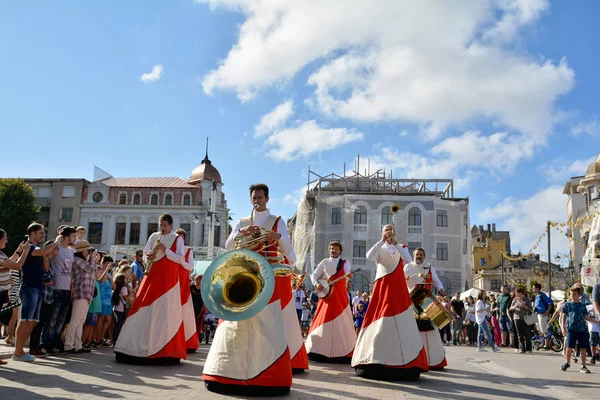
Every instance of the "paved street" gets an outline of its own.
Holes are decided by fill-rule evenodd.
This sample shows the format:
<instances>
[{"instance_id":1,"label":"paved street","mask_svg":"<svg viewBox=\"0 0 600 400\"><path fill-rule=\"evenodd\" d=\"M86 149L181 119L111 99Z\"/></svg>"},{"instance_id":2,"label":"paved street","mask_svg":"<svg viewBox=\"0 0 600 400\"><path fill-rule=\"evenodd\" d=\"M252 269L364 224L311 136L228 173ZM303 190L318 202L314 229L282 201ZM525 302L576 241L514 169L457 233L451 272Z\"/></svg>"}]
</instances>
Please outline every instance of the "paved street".
<instances>
[{"instance_id":1,"label":"paved street","mask_svg":"<svg viewBox=\"0 0 600 400\"><path fill-rule=\"evenodd\" d=\"M420 381L412 383L396 383L371 381L358 378L348 366L311 363L311 370L304 374L295 376L291 394L287 399L454 399L464 400L483 399L600 399L600 366L591 366L592 375L580 374L576 363L566 374L558 369L563 359L555 353L537 352L531 355L520 355L506 349L499 353L478 353L475 348L463 347L447 347L449 367L444 372L433 372L422 375ZM226 399L233 398L207 392L201 379L202 367L209 347L202 346L198 353L191 355L190 359L175 367L146 367L117 364L110 348L102 348L85 355L45 358L31 364L9 361L8 365L0 366L0 399L98 399L102 398L121 399ZM0 345L0 354L10 351L8 347Z\"/></svg>"}]
</instances>

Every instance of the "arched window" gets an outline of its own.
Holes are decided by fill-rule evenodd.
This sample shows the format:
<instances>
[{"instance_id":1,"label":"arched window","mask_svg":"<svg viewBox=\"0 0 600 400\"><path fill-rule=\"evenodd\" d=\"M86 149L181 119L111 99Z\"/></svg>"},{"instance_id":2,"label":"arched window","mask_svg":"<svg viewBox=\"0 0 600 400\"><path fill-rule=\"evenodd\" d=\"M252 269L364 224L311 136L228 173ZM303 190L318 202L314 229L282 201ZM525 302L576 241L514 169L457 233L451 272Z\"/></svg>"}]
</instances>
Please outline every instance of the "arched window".
<instances>
[{"instance_id":1,"label":"arched window","mask_svg":"<svg viewBox=\"0 0 600 400\"><path fill-rule=\"evenodd\" d=\"M185 194L187 195L184 195L183 200L183 205L191 205L191 196L189 194Z\"/></svg>"},{"instance_id":2,"label":"arched window","mask_svg":"<svg viewBox=\"0 0 600 400\"><path fill-rule=\"evenodd\" d=\"M409 210L409 214L408 233L421 233L421 212L419 208L415 207L414 207Z\"/></svg>"},{"instance_id":3,"label":"arched window","mask_svg":"<svg viewBox=\"0 0 600 400\"><path fill-rule=\"evenodd\" d=\"M414 207L409 210L409 226L421 226L421 212L419 208L415 207Z\"/></svg>"},{"instance_id":4,"label":"arched window","mask_svg":"<svg viewBox=\"0 0 600 400\"><path fill-rule=\"evenodd\" d=\"M119 195L119 203L120 205L128 203L127 202L127 195L123 193Z\"/></svg>"},{"instance_id":5,"label":"arched window","mask_svg":"<svg viewBox=\"0 0 600 400\"><path fill-rule=\"evenodd\" d=\"M172 196L171 194L167 194L166 196L165 194L165 200L164 204L167 205L172 205Z\"/></svg>"},{"instance_id":6,"label":"arched window","mask_svg":"<svg viewBox=\"0 0 600 400\"><path fill-rule=\"evenodd\" d=\"M152 194L150 198L150 204L153 205L158 205L158 195L156 194Z\"/></svg>"},{"instance_id":7,"label":"arched window","mask_svg":"<svg viewBox=\"0 0 600 400\"><path fill-rule=\"evenodd\" d=\"M387 206L382 209L381 218L381 224L382 226L390 224L393 224L393 214L392 214L390 206Z\"/></svg>"},{"instance_id":8,"label":"arched window","mask_svg":"<svg viewBox=\"0 0 600 400\"><path fill-rule=\"evenodd\" d=\"M354 224L358 224L362 225L367 224L367 211L365 207L363 206L357 206L354 212Z\"/></svg>"},{"instance_id":9,"label":"arched window","mask_svg":"<svg viewBox=\"0 0 600 400\"><path fill-rule=\"evenodd\" d=\"M139 205L140 203L141 205L141 195L139 194L135 194L133 198L133 204Z\"/></svg>"}]
</instances>

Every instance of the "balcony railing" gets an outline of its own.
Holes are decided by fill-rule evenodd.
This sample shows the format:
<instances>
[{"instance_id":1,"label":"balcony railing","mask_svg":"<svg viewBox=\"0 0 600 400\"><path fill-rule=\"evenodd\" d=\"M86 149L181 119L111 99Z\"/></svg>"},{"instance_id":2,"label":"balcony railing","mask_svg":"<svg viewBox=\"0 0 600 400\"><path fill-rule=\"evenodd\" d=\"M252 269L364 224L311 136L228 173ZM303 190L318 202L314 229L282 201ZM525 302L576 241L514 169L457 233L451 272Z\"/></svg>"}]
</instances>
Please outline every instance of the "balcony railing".
<instances>
[{"instance_id":1,"label":"balcony railing","mask_svg":"<svg viewBox=\"0 0 600 400\"><path fill-rule=\"evenodd\" d=\"M226 252L226 249L219 247L200 246L202 247L192 247L193 254L195 260L212 260L222 254ZM140 245L110 245L110 254L114 259L121 258L117 256L125 255L132 259L136 252L136 251L140 249Z\"/></svg>"}]
</instances>

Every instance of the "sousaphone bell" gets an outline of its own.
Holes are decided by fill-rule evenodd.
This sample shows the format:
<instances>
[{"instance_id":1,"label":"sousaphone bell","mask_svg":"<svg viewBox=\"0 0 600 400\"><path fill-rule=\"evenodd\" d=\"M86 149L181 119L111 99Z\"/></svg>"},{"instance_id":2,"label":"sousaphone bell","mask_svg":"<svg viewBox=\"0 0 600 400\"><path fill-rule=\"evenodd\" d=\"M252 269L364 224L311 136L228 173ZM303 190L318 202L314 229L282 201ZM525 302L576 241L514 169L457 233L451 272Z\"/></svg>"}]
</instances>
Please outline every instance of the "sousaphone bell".
<instances>
[{"instance_id":1,"label":"sousaphone bell","mask_svg":"<svg viewBox=\"0 0 600 400\"><path fill-rule=\"evenodd\" d=\"M275 278L272 267L264 257L253 251L241 249L226 252L219 256L210 264L205 273L201 286L201 295L208 310L219 318L230 321L238 321L250 318L262 310L268 303L272 296L275 285Z\"/></svg>"}]
</instances>

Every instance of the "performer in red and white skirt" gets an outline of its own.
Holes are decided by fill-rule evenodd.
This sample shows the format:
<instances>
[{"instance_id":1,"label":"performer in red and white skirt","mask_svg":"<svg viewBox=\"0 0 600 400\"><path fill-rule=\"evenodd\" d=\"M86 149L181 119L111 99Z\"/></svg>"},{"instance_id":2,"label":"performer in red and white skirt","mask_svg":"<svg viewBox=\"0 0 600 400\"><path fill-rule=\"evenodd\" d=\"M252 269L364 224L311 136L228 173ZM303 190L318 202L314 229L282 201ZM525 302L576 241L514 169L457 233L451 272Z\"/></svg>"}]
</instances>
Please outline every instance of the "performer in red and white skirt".
<instances>
[{"instance_id":1,"label":"performer in red and white skirt","mask_svg":"<svg viewBox=\"0 0 600 400\"><path fill-rule=\"evenodd\" d=\"M421 373L428 370L426 353L417 326L403 270L403 261L410 262L411 258L406 246L399 246L394 238L394 232L392 224L383 227L382 240L375 244L366 254L367 258L377 262L377 271L370 302L358 338L351 364L355 369L357 375L368 378L383 380L417 380Z\"/></svg>"},{"instance_id":2,"label":"performer in red and white skirt","mask_svg":"<svg viewBox=\"0 0 600 400\"><path fill-rule=\"evenodd\" d=\"M443 286L437 275L433 266L424 264L425 252L421 247L414 250L414 262L409 263L404 266L404 271L409 292L418 285L423 285L430 290L434 286L442 296L444 295ZM425 321L425 323L419 323L419 328L422 340L427 352L428 364L430 370L439 370L444 368L447 364L445 353L445 349L437 326L432 321Z\"/></svg>"},{"instance_id":3,"label":"performer in red and white skirt","mask_svg":"<svg viewBox=\"0 0 600 400\"><path fill-rule=\"evenodd\" d=\"M353 320L348 297L346 275L350 274L351 268L349 261L341 259L342 247L341 243L333 240L328 246L330 257L321 261L312 273L310 277L316 292L323 290L323 286L318 281L323 278L332 281L342 278L330 288L330 295L318 301L317 308L306 341L306 346L309 353L308 356L311 360L323 362L350 363L356 342L356 334L353 325Z\"/></svg>"},{"instance_id":4,"label":"performer in red and white skirt","mask_svg":"<svg viewBox=\"0 0 600 400\"><path fill-rule=\"evenodd\" d=\"M179 271L181 294L181 301L183 309L184 331L185 333L187 353L194 353L198 349L199 341L196 326L196 321L194 313L194 308L192 300L190 286L191 282L190 275L194 268L194 258L192 249L185 247L185 254L180 263ZM187 233L182 229L177 229L175 233L183 238L185 243Z\"/></svg>"},{"instance_id":5,"label":"performer in red and white skirt","mask_svg":"<svg viewBox=\"0 0 600 400\"><path fill-rule=\"evenodd\" d=\"M172 232L173 221L171 215L164 214L159 217L160 227L160 232L152 233L144 250L146 266L149 260L153 261L150 273L143 280L115 346L116 361L120 362L140 364L174 364L186 358L186 348L180 285L179 265L178 261L184 256L184 247L183 240Z\"/></svg>"},{"instance_id":6,"label":"performer in red and white skirt","mask_svg":"<svg viewBox=\"0 0 600 400\"><path fill-rule=\"evenodd\" d=\"M205 363L202 377L208 390L221 393L261 396L275 396L289 393L292 382L291 356L286 335L281 299L290 291L290 282L276 278L275 289L268 305L251 318L239 321L221 321L215 333L214 339ZM274 231L267 234L268 249L283 254L289 262L295 262L295 254L290 242L285 224L280 217L271 215L267 207L269 189L264 183L250 186L251 203L255 206L255 212L249 218L243 218L236 223L231 234L226 242L225 247L230 250L235 248L235 238L241 235L254 235L261 228Z\"/></svg>"},{"instance_id":7,"label":"performer in red and white skirt","mask_svg":"<svg viewBox=\"0 0 600 400\"><path fill-rule=\"evenodd\" d=\"M282 308L286 337L291 357L292 372L303 372L309 369L307 351L303 341L294 301L292 301L292 273L276 276L276 287L280 285L288 289L281 292L281 296L280 300ZM277 225L276 223L274 231L276 231ZM288 263L286 258L286 263Z\"/></svg>"}]
</instances>

